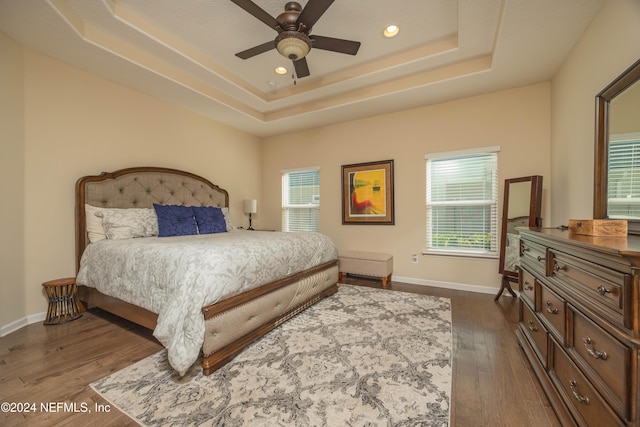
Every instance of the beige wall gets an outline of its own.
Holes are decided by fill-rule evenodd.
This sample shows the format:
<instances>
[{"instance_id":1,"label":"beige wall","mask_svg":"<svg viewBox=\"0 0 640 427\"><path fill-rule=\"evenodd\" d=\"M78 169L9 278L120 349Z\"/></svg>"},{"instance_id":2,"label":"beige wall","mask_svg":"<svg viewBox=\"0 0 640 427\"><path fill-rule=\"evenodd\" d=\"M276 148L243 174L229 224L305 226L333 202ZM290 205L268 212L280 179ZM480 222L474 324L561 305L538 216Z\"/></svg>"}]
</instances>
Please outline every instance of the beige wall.
<instances>
[{"instance_id":1,"label":"beige wall","mask_svg":"<svg viewBox=\"0 0 640 427\"><path fill-rule=\"evenodd\" d=\"M371 250L394 254L394 276L415 279L417 283L442 282L496 288L500 282L497 260L434 256L420 256L418 265L411 262L411 255L421 253L425 245L426 228L425 221L425 154L430 153L500 145L499 162L500 202L504 179L536 174L544 176L544 205L548 207L548 188L550 165L550 87L548 82L427 107L265 139L263 150L263 184L260 216L263 223L275 228L280 229L280 172L287 169L317 166L321 167L321 205L320 230L332 237L340 250ZM395 174L395 226L341 225L341 165L394 158Z\"/></svg>"},{"instance_id":2,"label":"beige wall","mask_svg":"<svg viewBox=\"0 0 640 427\"><path fill-rule=\"evenodd\" d=\"M321 230L334 238L340 249L366 249L392 252L395 257L395 275L423 282L441 282L498 287L497 260L469 259L421 256L419 264L410 263L411 254L422 252L425 238L424 204L425 182L424 157L425 153L498 145L503 147L499 157L500 179L535 174L544 175L543 214L546 226L564 225L569 218L591 217L592 205L594 95L640 57L640 3L636 0L605 0L603 7L550 84L535 85L267 139L263 143L257 138L128 89L21 47L0 33L0 139L0 193L5 201L0 208L0 329L11 323L46 310L46 300L39 285L44 281L74 274L73 187L76 179L82 175L142 164L173 167L196 172L230 190L234 222L247 225L241 213L242 198L258 198L260 209L253 223L259 227L280 228L280 170L312 166L321 166ZM340 165L384 159L395 159L396 226L342 226L340 208Z\"/></svg>"},{"instance_id":3,"label":"beige wall","mask_svg":"<svg viewBox=\"0 0 640 427\"><path fill-rule=\"evenodd\" d=\"M260 139L111 82L28 49L9 55L20 81L20 69L24 69L23 82L18 81L17 87L24 85L24 138L17 129L11 152L3 161L12 165L12 169L2 169L0 183L9 179L24 187L24 211L15 213L11 226L20 232L12 231L18 250L24 247L24 261L17 255L11 259L16 262L3 271L2 294L14 295L13 301L18 301L8 316L2 309L1 327L22 317L45 311L47 303L41 288L42 281L75 275L74 254L74 183L80 176L134 166L161 166L187 170L203 176L229 191L231 216L236 223L246 222L242 212L242 199L247 198L260 198L261 154ZM14 104L3 96L0 102L3 109L12 109ZM20 94L15 94L16 105L21 105ZM6 247L3 236L2 252L12 249ZM18 205L22 203L20 195L14 195ZM9 283L4 281L8 276L14 279Z\"/></svg>"},{"instance_id":4,"label":"beige wall","mask_svg":"<svg viewBox=\"0 0 640 427\"><path fill-rule=\"evenodd\" d=\"M605 0L601 9L552 81L552 148L551 217L553 225L567 224L569 219L584 219L593 217L593 205L595 96L620 74L640 58L640 0Z\"/></svg>"},{"instance_id":5,"label":"beige wall","mask_svg":"<svg viewBox=\"0 0 640 427\"><path fill-rule=\"evenodd\" d=\"M2 198L0 205L0 327L24 316L25 297L24 290L24 221L25 208L24 201L25 168L23 139L24 135L23 80L22 51L16 43L0 33L0 115L0 194Z\"/></svg>"}]
</instances>

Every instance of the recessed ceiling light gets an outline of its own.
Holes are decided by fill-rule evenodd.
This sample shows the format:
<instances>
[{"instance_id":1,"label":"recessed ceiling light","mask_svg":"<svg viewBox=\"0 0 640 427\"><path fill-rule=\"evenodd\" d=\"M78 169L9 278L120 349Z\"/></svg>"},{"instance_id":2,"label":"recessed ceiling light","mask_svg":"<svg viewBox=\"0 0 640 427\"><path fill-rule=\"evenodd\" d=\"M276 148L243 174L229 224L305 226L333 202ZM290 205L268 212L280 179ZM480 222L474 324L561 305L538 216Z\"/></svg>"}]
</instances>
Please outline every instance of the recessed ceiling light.
<instances>
[{"instance_id":1,"label":"recessed ceiling light","mask_svg":"<svg viewBox=\"0 0 640 427\"><path fill-rule=\"evenodd\" d=\"M399 31L399 27L395 25L390 25L385 28L384 33L385 37L389 37L387 38L393 37L397 35Z\"/></svg>"},{"instance_id":2,"label":"recessed ceiling light","mask_svg":"<svg viewBox=\"0 0 640 427\"><path fill-rule=\"evenodd\" d=\"M287 73L288 71L285 67L279 66L281 67L276 67L274 71L278 74L282 75Z\"/></svg>"}]
</instances>

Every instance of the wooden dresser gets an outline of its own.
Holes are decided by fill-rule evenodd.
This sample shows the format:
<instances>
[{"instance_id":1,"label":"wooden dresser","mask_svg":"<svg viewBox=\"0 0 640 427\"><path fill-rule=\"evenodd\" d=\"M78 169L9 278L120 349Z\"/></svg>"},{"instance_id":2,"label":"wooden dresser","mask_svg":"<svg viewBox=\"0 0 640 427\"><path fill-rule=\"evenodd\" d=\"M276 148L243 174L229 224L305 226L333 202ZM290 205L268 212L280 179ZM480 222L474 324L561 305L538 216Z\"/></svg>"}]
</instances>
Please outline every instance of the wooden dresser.
<instances>
[{"instance_id":1,"label":"wooden dresser","mask_svg":"<svg viewBox=\"0 0 640 427\"><path fill-rule=\"evenodd\" d=\"M516 335L531 365L562 424L585 426L640 426L640 379L639 375L640 323L640 237L597 237L569 235L567 231L552 229L521 228L521 272L519 276L520 302L520 319Z\"/></svg>"}]
</instances>

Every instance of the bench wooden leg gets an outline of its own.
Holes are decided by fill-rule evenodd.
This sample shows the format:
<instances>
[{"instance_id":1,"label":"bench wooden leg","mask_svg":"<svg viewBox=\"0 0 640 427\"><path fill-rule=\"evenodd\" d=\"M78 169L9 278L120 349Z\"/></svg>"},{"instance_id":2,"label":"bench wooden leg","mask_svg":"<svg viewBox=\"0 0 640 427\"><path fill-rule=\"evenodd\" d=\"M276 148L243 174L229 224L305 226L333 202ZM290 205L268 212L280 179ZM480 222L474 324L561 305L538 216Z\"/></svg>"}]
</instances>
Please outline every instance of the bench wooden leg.
<instances>
[{"instance_id":1,"label":"bench wooden leg","mask_svg":"<svg viewBox=\"0 0 640 427\"><path fill-rule=\"evenodd\" d=\"M386 276L388 277L383 277L382 279L382 283L383 287L385 287L387 286L387 282L390 281L391 281L391 275Z\"/></svg>"},{"instance_id":2,"label":"bench wooden leg","mask_svg":"<svg viewBox=\"0 0 640 427\"><path fill-rule=\"evenodd\" d=\"M341 273L343 272L339 272L338 280L341 281L342 281L343 274Z\"/></svg>"}]
</instances>

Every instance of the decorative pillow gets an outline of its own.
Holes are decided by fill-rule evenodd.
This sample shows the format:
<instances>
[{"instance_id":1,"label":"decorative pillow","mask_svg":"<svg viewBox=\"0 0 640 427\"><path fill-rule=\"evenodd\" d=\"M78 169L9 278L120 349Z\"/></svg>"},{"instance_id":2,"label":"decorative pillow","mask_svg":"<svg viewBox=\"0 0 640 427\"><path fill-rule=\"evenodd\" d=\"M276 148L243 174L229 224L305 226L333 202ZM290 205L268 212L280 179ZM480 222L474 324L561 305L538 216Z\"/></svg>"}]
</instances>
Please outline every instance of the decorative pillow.
<instances>
[{"instance_id":1,"label":"decorative pillow","mask_svg":"<svg viewBox=\"0 0 640 427\"><path fill-rule=\"evenodd\" d=\"M101 211L102 209L93 206L85 203L86 228L90 244L103 240L107 238L102 222L102 219L95 215L96 213Z\"/></svg>"},{"instance_id":2,"label":"decorative pillow","mask_svg":"<svg viewBox=\"0 0 640 427\"><path fill-rule=\"evenodd\" d=\"M207 234L227 232L225 219L221 209L216 207L203 206L199 207L192 207L197 225L199 234Z\"/></svg>"},{"instance_id":3,"label":"decorative pillow","mask_svg":"<svg viewBox=\"0 0 640 427\"><path fill-rule=\"evenodd\" d=\"M197 226L192 206L164 205L160 205L154 204L154 208L158 219L159 237L177 236L184 235L193 235L198 234Z\"/></svg>"},{"instance_id":4,"label":"decorative pillow","mask_svg":"<svg viewBox=\"0 0 640 427\"><path fill-rule=\"evenodd\" d=\"M507 246L511 246L519 248L520 241L520 237L518 234L508 233L507 234Z\"/></svg>"},{"instance_id":5,"label":"decorative pillow","mask_svg":"<svg viewBox=\"0 0 640 427\"><path fill-rule=\"evenodd\" d=\"M228 206L223 208L221 208L222 213L223 213L226 226L226 230L229 232L234 230L234 226L232 224L231 218L230 218Z\"/></svg>"},{"instance_id":6,"label":"decorative pillow","mask_svg":"<svg viewBox=\"0 0 640 427\"><path fill-rule=\"evenodd\" d=\"M102 224L107 238L111 240L120 240L141 237L158 236L158 221L154 209L146 208L131 208L129 209L103 209L98 211L95 215L102 218Z\"/></svg>"}]
</instances>

